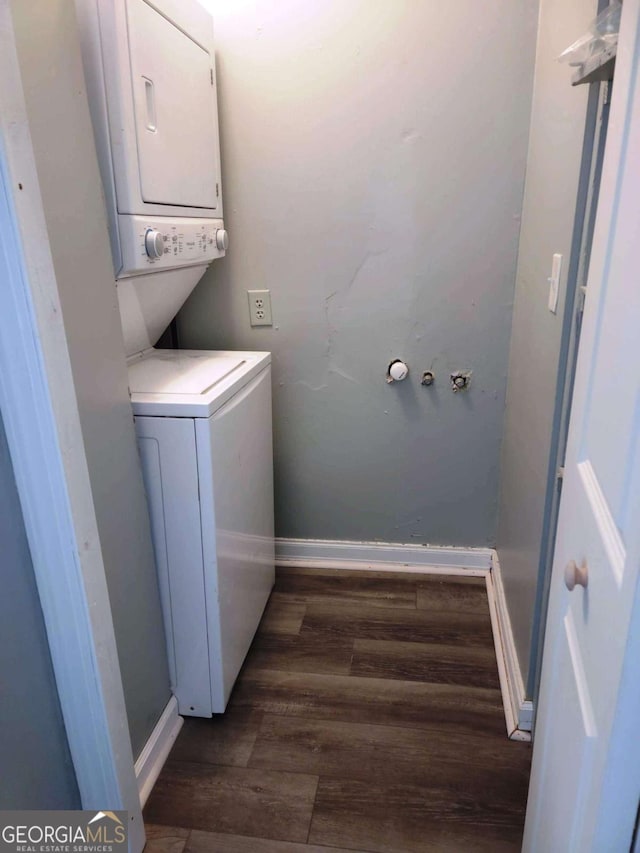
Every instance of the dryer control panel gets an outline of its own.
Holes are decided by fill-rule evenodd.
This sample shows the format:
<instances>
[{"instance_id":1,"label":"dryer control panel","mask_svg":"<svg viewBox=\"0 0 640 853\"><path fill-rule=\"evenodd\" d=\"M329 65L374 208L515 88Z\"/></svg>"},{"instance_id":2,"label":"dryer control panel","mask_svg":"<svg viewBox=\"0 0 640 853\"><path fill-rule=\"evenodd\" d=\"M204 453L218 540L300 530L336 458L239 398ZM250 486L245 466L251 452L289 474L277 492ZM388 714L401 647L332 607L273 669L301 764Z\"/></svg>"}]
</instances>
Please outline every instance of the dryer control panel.
<instances>
[{"instance_id":1,"label":"dryer control panel","mask_svg":"<svg viewBox=\"0 0 640 853\"><path fill-rule=\"evenodd\" d=\"M122 257L122 267L116 277L136 275L172 268L208 264L215 259L224 256L228 243L228 237L221 220L209 219L123 215L118 215Z\"/></svg>"}]
</instances>

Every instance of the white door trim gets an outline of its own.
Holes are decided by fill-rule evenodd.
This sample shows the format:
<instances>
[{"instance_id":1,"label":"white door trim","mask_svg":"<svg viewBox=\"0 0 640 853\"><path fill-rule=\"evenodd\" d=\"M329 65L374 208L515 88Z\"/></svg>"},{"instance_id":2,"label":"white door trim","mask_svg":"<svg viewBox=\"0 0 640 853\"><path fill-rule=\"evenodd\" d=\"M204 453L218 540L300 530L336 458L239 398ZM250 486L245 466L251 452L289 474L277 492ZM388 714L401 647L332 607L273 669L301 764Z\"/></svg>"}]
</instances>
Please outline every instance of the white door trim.
<instances>
[{"instance_id":1,"label":"white door trim","mask_svg":"<svg viewBox=\"0 0 640 853\"><path fill-rule=\"evenodd\" d=\"M83 807L94 809L127 809L130 817L130 852L140 853L144 845L144 834L110 607L72 373L32 147L8 0L0 0L0 281L0 402L26 527L67 736Z\"/></svg>"}]
</instances>

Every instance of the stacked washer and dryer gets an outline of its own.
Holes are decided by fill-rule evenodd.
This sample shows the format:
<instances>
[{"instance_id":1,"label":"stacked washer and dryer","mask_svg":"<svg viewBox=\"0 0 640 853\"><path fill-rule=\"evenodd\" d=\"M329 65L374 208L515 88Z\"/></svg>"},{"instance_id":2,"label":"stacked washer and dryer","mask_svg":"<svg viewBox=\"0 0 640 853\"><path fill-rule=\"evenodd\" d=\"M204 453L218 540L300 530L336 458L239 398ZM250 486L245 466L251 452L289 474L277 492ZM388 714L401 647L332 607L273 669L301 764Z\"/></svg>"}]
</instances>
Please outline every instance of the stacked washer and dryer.
<instances>
[{"instance_id":1,"label":"stacked washer and dryer","mask_svg":"<svg viewBox=\"0 0 640 853\"><path fill-rule=\"evenodd\" d=\"M129 367L129 386L149 506L172 682L180 714L202 716L223 712L269 596L274 580L273 490L270 353L162 350L153 347L212 261L225 255L228 240L223 221L212 18L196 0L76 0L86 81L105 196L118 299Z\"/></svg>"}]
</instances>

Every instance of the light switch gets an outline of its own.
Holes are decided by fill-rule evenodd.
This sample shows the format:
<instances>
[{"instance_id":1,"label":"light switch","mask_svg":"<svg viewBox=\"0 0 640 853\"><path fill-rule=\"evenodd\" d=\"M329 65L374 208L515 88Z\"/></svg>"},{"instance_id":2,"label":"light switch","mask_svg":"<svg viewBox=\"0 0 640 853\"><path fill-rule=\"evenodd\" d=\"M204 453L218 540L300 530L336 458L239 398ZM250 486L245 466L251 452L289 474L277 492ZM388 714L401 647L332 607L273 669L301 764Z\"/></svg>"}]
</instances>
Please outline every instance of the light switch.
<instances>
[{"instance_id":1,"label":"light switch","mask_svg":"<svg viewBox=\"0 0 640 853\"><path fill-rule=\"evenodd\" d=\"M562 254L553 254L551 275L548 279L549 285L548 305L549 311L555 314L557 309L562 262Z\"/></svg>"}]
</instances>

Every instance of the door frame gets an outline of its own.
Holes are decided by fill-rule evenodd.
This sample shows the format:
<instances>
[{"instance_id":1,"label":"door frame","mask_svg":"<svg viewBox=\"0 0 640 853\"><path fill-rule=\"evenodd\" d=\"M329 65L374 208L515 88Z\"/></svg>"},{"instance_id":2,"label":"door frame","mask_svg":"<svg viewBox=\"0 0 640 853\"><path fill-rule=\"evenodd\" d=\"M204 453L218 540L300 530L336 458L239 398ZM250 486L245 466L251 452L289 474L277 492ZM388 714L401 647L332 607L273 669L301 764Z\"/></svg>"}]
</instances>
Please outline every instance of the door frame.
<instances>
[{"instance_id":1,"label":"door frame","mask_svg":"<svg viewBox=\"0 0 640 853\"><path fill-rule=\"evenodd\" d=\"M538 700L555 539L562 482L561 469L564 463L582 313L584 302L580 286L585 285L588 272L588 257L584 256L585 239L590 244L592 240L604 145L606 141L606 126L611 92L611 82L598 81L589 84L579 177L568 270L552 424L542 529L537 569L538 573L531 637L526 695L533 699L533 729ZM608 4L609 0L597 0L598 15ZM603 86L607 86L606 97L602 98Z\"/></svg>"},{"instance_id":2,"label":"door frame","mask_svg":"<svg viewBox=\"0 0 640 853\"><path fill-rule=\"evenodd\" d=\"M557 525L562 487L562 476L567 443L577 357L584 305L584 295L593 235L608 122L611 82L595 82L590 85L583 146L580 181L577 200L567 283L566 296L551 437L545 504L532 632L532 643L529 661L527 695L533 698L534 720L539 697L541 668ZM606 95L603 99L603 86L607 86Z\"/></svg>"},{"instance_id":3,"label":"door frame","mask_svg":"<svg viewBox=\"0 0 640 853\"><path fill-rule=\"evenodd\" d=\"M109 598L68 349L31 140L16 48L9 0L0 0L0 282L0 403L25 524L64 722L83 809L129 811L129 853L141 853L145 839Z\"/></svg>"}]
</instances>

